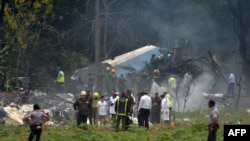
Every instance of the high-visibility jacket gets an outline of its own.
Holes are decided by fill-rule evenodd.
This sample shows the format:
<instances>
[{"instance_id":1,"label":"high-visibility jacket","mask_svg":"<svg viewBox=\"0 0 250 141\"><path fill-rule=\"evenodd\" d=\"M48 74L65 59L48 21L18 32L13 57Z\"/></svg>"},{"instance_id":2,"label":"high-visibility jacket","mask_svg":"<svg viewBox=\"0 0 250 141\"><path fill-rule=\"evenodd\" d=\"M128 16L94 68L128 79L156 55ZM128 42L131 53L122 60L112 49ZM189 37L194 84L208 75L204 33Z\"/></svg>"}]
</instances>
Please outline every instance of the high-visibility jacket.
<instances>
[{"instance_id":1,"label":"high-visibility jacket","mask_svg":"<svg viewBox=\"0 0 250 141\"><path fill-rule=\"evenodd\" d=\"M166 98L169 100L169 107L172 108L173 106L173 102L172 97L168 92L165 97Z\"/></svg>"},{"instance_id":2,"label":"high-visibility jacket","mask_svg":"<svg viewBox=\"0 0 250 141\"><path fill-rule=\"evenodd\" d=\"M115 106L115 110L117 115L125 116L129 114L130 110L130 106L129 108L130 105L128 101L128 98L124 97L120 97L122 98L118 98L116 101Z\"/></svg>"},{"instance_id":3,"label":"high-visibility jacket","mask_svg":"<svg viewBox=\"0 0 250 141\"><path fill-rule=\"evenodd\" d=\"M58 76L57 82L64 82L65 81L64 78L64 72L63 71L59 71Z\"/></svg>"},{"instance_id":4,"label":"high-visibility jacket","mask_svg":"<svg viewBox=\"0 0 250 141\"><path fill-rule=\"evenodd\" d=\"M171 88L176 89L177 88L176 79L174 77L170 77L169 80L169 84Z\"/></svg>"}]
</instances>

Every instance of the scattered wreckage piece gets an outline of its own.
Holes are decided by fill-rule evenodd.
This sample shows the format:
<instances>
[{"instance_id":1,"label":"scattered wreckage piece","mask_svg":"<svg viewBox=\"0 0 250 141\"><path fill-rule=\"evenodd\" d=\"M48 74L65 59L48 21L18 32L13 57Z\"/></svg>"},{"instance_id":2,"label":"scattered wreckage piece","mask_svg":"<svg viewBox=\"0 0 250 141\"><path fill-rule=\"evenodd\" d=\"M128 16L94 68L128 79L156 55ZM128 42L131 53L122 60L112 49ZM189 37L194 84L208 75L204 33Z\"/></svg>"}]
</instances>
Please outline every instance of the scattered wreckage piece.
<instances>
[{"instance_id":1,"label":"scattered wreckage piece","mask_svg":"<svg viewBox=\"0 0 250 141\"><path fill-rule=\"evenodd\" d=\"M213 99L217 101L219 103L217 104L225 108L227 107L228 108L233 108L235 106L235 102L233 97L226 96L225 94L221 93L211 94L203 92L202 95L204 96L205 100Z\"/></svg>"},{"instance_id":2,"label":"scattered wreckage piece","mask_svg":"<svg viewBox=\"0 0 250 141\"><path fill-rule=\"evenodd\" d=\"M67 120L72 118L74 116L74 112L72 104L74 103L75 99L74 95L70 93L54 94L48 94L44 92L36 90L32 91L30 91L32 90L21 93L20 92L18 96L22 98L21 102L22 103L13 101L14 102L5 102L8 101L12 101L13 97L16 97L11 94L9 94L13 96L4 97L4 99L1 98L0 101L2 100L1 104L0 105L0 123L3 123L9 125L22 125L24 124L22 120L23 116L29 111L33 110L33 105L34 103L38 103L42 108L48 110L49 114L50 115L53 122L57 123L61 123ZM55 124L53 123L47 123L50 124Z\"/></svg>"},{"instance_id":3,"label":"scattered wreckage piece","mask_svg":"<svg viewBox=\"0 0 250 141\"><path fill-rule=\"evenodd\" d=\"M6 107L3 108L4 110L7 114L7 116L6 116L4 121L5 123L5 125L23 125L26 123L23 120L23 118L28 112L33 111L33 104L23 105L22 106L12 103ZM43 109L45 113L49 113L49 115L51 115L51 111L48 109Z\"/></svg>"}]
</instances>

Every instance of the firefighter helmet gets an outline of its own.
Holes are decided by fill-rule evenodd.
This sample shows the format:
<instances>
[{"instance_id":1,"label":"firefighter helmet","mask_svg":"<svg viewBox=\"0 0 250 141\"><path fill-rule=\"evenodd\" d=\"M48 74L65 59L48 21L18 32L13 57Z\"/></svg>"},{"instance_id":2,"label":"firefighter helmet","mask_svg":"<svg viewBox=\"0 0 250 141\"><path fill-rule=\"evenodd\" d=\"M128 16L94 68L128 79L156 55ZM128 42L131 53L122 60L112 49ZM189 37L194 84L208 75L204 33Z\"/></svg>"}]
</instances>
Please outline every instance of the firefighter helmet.
<instances>
[{"instance_id":1,"label":"firefighter helmet","mask_svg":"<svg viewBox=\"0 0 250 141\"><path fill-rule=\"evenodd\" d=\"M98 98L99 97L99 93L98 92L94 92L94 95L93 93L94 98Z\"/></svg>"}]
</instances>

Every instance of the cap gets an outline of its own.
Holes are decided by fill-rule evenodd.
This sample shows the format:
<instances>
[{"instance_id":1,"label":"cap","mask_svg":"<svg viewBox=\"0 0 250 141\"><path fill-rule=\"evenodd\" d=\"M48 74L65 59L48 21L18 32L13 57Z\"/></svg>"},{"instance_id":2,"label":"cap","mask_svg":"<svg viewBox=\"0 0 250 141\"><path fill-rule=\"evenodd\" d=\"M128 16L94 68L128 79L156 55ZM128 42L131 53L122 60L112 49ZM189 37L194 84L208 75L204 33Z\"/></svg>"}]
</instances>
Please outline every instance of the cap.
<instances>
[{"instance_id":1,"label":"cap","mask_svg":"<svg viewBox=\"0 0 250 141\"><path fill-rule=\"evenodd\" d=\"M143 91L142 89L140 93L147 94L147 90L145 89L143 89Z\"/></svg>"},{"instance_id":2,"label":"cap","mask_svg":"<svg viewBox=\"0 0 250 141\"><path fill-rule=\"evenodd\" d=\"M87 95L86 92L87 91L81 91L81 96Z\"/></svg>"}]
</instances>

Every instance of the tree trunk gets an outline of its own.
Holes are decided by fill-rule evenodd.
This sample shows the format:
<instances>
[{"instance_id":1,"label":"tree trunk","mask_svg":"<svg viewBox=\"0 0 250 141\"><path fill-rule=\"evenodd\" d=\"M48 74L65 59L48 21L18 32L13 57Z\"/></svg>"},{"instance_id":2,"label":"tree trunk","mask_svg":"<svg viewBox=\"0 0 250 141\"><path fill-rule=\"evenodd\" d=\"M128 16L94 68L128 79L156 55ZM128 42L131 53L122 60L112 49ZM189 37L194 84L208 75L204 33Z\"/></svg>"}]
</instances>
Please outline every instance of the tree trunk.
<instances>
[{"instance_id":1,"label":"tree trunk","mask_svg":"<svg viewBox=\"0 0 250 141\"><path fill-rule=\"evenodd\" d=\"M100 4L99 0L96 0L95 3L95 44L94 42L95 46L95 63L101 62L100 61Z\"/></svg>"}]
</instances>

